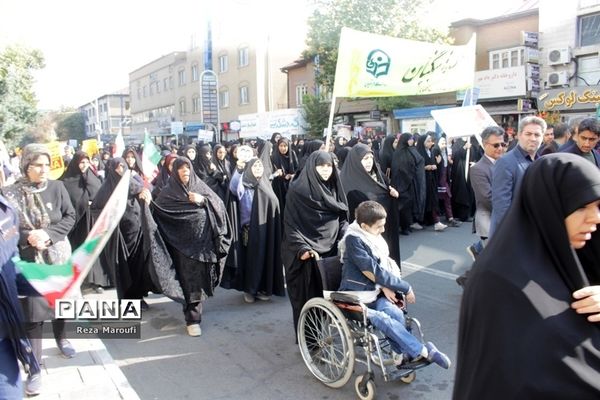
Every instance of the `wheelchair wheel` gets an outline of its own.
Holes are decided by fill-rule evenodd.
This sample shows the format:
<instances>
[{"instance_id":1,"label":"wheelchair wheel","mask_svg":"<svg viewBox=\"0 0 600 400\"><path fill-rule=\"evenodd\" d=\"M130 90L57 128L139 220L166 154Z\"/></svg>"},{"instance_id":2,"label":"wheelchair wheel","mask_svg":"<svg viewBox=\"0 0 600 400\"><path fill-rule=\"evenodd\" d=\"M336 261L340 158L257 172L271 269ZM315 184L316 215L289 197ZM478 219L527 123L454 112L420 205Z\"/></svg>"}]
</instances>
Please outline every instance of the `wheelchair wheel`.
<instances>
[{"instance_id":1,"label":"wheelchair wheel","mask_svg":"<svg viewBox=\"0 0 600 400\"><path fill-rule=\"evenodd\" d=\"M416 378L416 373L415 371L411 371L411 372L404 376L400 377L401 382L408 384L412 383Z\"/></svg>"},{"instance_id":2,"label":"wheelchair wheel","mask_svg":"<svg viewBox=\"0 0 600 400\"><path fill-rule=\"evenodd\" d=\"M363 387L362 382L365 377L363 376L358 376L355 380L354 384L356 393L360 400L373 400L376 396L376 389L374 381L372 379L368 379Z\"/></svg>"},{"instance_id":3,"label":"wheelchair wheel","mask_svg":"<svg viewBox=\"0 0 600 400\"><path fill-rule=\"evenodd\" d=\"M345 318L339 309L332 303L322 298L312 298L304 306L299 317L298 328L298 342L302 357L307 367L316 378L329 387L338 388L346 384L352 375L355 361L355 352L351 334Z\"/></svg>"}]
</instances>

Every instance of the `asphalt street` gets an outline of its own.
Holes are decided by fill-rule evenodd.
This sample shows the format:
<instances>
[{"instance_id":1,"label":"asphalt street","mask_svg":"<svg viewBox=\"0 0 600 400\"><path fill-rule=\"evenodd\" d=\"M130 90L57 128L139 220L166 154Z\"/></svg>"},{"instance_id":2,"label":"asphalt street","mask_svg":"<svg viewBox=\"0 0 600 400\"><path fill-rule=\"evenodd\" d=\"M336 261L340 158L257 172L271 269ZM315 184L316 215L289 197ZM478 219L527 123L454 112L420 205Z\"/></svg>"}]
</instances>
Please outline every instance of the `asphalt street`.
<instances>
[{"instance_id":1,"label":"asphalt street","mask_svg":"<svg viewBox=\"0 0 600 400\"><path fill-rule=\"evenodd\" d=\"M353 386L354 378L340 389L328 388L315 379L306 367L295 344L290 305L287 298L274 298L270 301L245 304L240 292L218 289L214 297L205 302L203 316L201 337L187 337L181 306L162 296L150 295L147 301L151 307L143 314L142 339L106 339L104 344L141 399L356 399ZM469 223L457 228L449 228L444 232L434 232L432 226L401 238L401 253L404 277L414 286L417 302L409 308L409 313L421 321L426 340L431 340L454 361L456 353L458 318L462 290L453 280L470 265L470 259L464 248L475 239ZM405 399L451 399L455 369L445 370L433 364L418 371L416 380L410 384L395 382L384 382L380 373L376 375L377 398L394 400ZM114 291L106 291L102 296L114 296ZM359 365L355 369L358 374L365 368Z\"/></svg>"}]
</instances>

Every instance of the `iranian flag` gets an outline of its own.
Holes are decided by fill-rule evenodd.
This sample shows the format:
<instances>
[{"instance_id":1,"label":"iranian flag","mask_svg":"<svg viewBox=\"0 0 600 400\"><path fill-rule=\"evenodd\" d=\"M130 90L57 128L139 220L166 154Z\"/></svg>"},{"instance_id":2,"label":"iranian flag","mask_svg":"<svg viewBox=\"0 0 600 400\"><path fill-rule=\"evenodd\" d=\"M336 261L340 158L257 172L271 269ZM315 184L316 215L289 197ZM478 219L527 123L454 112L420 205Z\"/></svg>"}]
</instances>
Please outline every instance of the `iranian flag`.
<instances>
[{"instance_id":1,"label":"iranian flag","mask_svg":"<svg viewBox=\"0 0 600 400\"><path fill-rule=\"evenodd\" d=\"M66 263L53 265L33 263L24 261L17 257L13 259L17 268L24 276L37 292L44 296L52 308L57 300L75 296L79 291L82 281L87 275L109 239L112 233L118 225L126 207L130 176L130 172L126 171L88 235L84 243L74 251Z\"/></svg>"},{"instance_id":2,"label":"iranian flag","mask_svg":"<svg viewBox=\"0 0 600 400\"><path fill-rule=\"evenodd\" d=\"M158 174L158 164L161 158L161 154L160 153L150 138L148 133L146 130L145 134L143 150L142 157L142 170L145 176L144 177L147 182L151 182Z\"/></svg>"},{"instance_id":3,"label":"iranian flag","mask_svg":"<svg viewBox=\"0 0 600 400\"><path fill-rule=\"evenodd\" d=\"M113 148L113 157L121 157L121 156L125 149L125 145L123 136L121 130L119 130L115 140L115 145Z\"/></svg>"}]
</instances>

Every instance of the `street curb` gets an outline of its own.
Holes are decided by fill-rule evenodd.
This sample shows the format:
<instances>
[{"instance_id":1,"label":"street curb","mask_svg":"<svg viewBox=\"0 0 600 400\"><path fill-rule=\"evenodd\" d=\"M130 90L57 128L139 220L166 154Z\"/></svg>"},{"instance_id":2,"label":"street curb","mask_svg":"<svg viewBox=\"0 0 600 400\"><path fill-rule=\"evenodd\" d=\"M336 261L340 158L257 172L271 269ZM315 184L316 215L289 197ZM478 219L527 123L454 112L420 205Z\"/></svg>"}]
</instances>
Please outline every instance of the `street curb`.
<instances>
[{"instance_id":1,"label":"street curb","mask_svg":"<svg viewBox=\"0 0 600 400\"><path fill-rule=\"evenodd\" d=\"M127 400L141 400L129 383L127 379L106 348L102 340L95 338L87 339L89 348L89 353L96 363L102 365L105 369L114 385L118 391L122 399Z\"/></svg>"}]
</instances>

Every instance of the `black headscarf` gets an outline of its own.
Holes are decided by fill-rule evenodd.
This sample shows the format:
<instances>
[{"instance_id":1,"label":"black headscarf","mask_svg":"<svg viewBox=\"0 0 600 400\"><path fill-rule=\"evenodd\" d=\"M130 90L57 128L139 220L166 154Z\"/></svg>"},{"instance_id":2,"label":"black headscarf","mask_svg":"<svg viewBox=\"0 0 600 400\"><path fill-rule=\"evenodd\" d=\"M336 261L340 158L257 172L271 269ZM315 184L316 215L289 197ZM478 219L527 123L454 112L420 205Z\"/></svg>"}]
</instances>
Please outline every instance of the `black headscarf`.
<instances>
[{"instance_id":1,"label":"black headscarf","mask_svg":"<svg viewBox=\"0 0 600 400\"><path fill-rule=\"evenodd\" d=\"M339 238L340 219L348 221L348 212L347 201L336 168L333 167L332 174L326 183L316 171L316 166L327 163L334 164L330 153L323 151L316 151L308 157L306 165L291 183L288 191L284 222L286 234L299 234L304 242L319 253L329 251Z\"/></svg>"},{"instance_id":2,"label":"black headscarf","mask_svg":"<svg viewBox=\"0 0 600 400\"><path fill-rule=\"evenodd\" d=\"M599 233L595 232L583 249L575 251L571 248L565 226L565 218L574 211L600 198L600 172L595 166L578 156L561 152L539 158L528 168L521 183L522 188L489 244L474 264L462 301L454 398L458 400L481 399L597 399L600 392L600 324L587 321L586 316L578 314L571 308L572 292L587 285L600 264L596 251L586 254L585 248L598 246ZM584 268L578 267L579 260Z\"/></svg>"},{"instance_id":3,"label":"black headscarf","mask_svg":"<svg viewBox=\"0 0 600 400\"><path fill-rule=\"evenodd\" d=\"M384 206L388 213L385 226L385 230L382 235L388 245L390 256L400 266L400 250L398 236L398 203L389 193L390 189L377 163L374 159L371 173L367 172L361 162L365 155L369 154L373 155L373 152L367 145L359 143L351 149L340 173L340 178L347 197L350 214L350 221L354 220L354 213L356 208L362 202L368 200L373 200Z\"/></svg>"},{"instance_id":4,"label":"black headscarf","mask_svg":"<svg viewBox=\"0 0 600 400\"><path fill-rule=\"evenodd\" d=\"M91 208L102 209L108 200L121 179L121 175L116 172L116 168L120 165L123 166L125 172L129 169L125 160L120 157L116 157L109 160L106 164L106 177L94 199ZM143 190L143 186L136 179L130 179L129 194L131 196L137 195Z\"/></svg>"},{"instance_id":5,"label":"black headscarf","mask_svg":"<svg viewBox=\"0 0 600 400\"><path fill-rule=\"evenodd\" d=\"M384 140L379 154L379 160L381 168L384 173L391 168L394 150L393 145L394 140L396 139L396 135L387 135Z\"/></svg>"},{"instance_id":6,"label":"black headscarf","mask_svg":"<svg viewBox=\"0 0 600 400\"><path fill-rule=\"evenodd\" d=\"M304 144L302 154L303 154L299 161L299 169L302 169L306 163L306 162L308 158L313 152L321 150L320 149L324 143L322 140L313 140L309 141L306 141Z\"/></svg>"},{"instance_id":7,"label":"black headscarf","mask_svg":"<svg viewBox=\"0 0 600 400\"><path fill-rule=\"evenodd\" d=\"M214 263L218 262L226 256L229 248L230 232L225 207L221 199L200 179L195 175L191 161L186 157L178 157L174 162L171 177L155 201L153 212L160 231L167 242L187 257L198 261ZM185 185L179 177L178 170L186 165L190 168L190 181ZM199 205L190 201L189 197L190 191L204 196L204 205Z\"/></svg>"},{"instance_id":8,"label":"black headscarf","mask_svg":"<svg viewBox=\"0 0 600 400\"><path fill-rule=\"evenodd\" d=\"M73 157L61 179L68 193L76 212L76 222L86 213L89 206L89 202L93 200L101 187L101 180L93 173L91 165L84 174L79 167L80 162L84 159L90 160L89 156L84 151L77 151Z\"/></svg>"},{"instance_id":9,"label":"black headscarf","mask_svg":"<svg viewBox=\"0 0 600 400\"><path fill-rule=\"evenodd\" d=\"M262 161L264 169L264 175L268 178L273 172L273 168L271 160L271 156L273 149L273 144L269 141L261 140L258 141L257 152L258 158Z\"/></svg>"},{"instance_id":10,"label":"black headscarf","mask_svg":"<svg viewBox=\"0 0 600 400\"><path fill-rule=\"evenodd\" d=\"M284 137L282 137L277 144L277 148L273 150L271 158L273 164L276 169L282 169L284 175L289 174L293 174L297 171L298 167L298 160L296 155L291 147L290 140ZM288 145L288 150L286 154L281 154L279 150L279 146L282 142Z\"/></svg>"},{"instance_id":11,"label":"black headscarf","mask_svg":"<svg viewBox=\"0 0 600 400\"><path fill-rule=\"evenodd\" d=\"M135 164L133 168L129 168L127 169L131 169L136 172L141 176L143 177L142 164L142 163L139 155L134 146L130 146L124 150L122 154L122 157L125 161L127 153L131 153L134 155L135 159Z\"/></svg>"}]
</instances>

